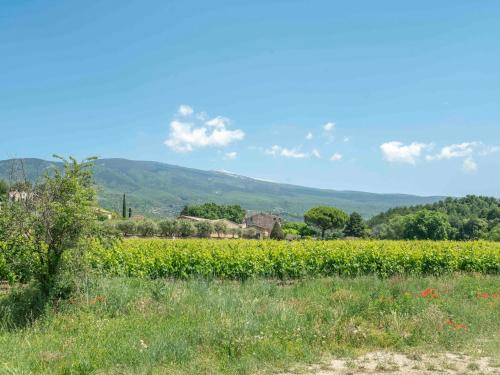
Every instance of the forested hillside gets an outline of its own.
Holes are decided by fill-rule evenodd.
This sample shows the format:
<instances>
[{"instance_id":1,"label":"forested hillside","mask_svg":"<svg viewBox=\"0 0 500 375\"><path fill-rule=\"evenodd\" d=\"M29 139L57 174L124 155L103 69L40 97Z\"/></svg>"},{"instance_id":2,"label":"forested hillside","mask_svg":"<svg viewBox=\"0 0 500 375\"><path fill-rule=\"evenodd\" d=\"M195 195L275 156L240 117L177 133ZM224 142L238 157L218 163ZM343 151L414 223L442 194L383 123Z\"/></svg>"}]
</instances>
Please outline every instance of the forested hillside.
<instances>
[{"instance_id":1,"label":"forested hillside","mask_svg":"<svg viewBox=\"0 0 500 375\"><path fill-rule=\"evenodd\" d=\"M446 231L446 239L467 240L485 238L493 240L500 240L500 200L494 197L485 197L469 195L462 198L447 198L441 201L430 204L405 207L396 207L375 216L368 221L374 235L379 238L396 239L416 237L407 230L418 230L419 226L430 228L434 226L434 230ZM438 230L438 226L443 227Z\"/></svg>"},{"instance_id":2,"label":"forested hillside","mask_svg":"<svg viewBox=\"0 0 500 375\"><path fill-rule=\"evenodd\" d=\"M314 206L325 205L338 207L348 212L357 211L366 218L393 207L437 202L441 197L424 197L401 194L379 194L351 191L342 191L318 189L270 182L222 172L198 170L156 162L119 159L100 159L95 164L95 179L98 185L99 202L103 207L121 213L122 194L127 193L127 202L134 212L154 217L178 215L184 206L202 204L208 202L230 205L239 205L249 211L271 211L291 220L302 220L304 212ZM28 179L34 180L47 171L51 165L61 166L61 164L37 159L24 159L24 168ZM0 161L0 178L9 179L12 166L12 160ZM335 186L335 181L342 176L332 176L331 186Z\"/></svg>"}]
</instances>

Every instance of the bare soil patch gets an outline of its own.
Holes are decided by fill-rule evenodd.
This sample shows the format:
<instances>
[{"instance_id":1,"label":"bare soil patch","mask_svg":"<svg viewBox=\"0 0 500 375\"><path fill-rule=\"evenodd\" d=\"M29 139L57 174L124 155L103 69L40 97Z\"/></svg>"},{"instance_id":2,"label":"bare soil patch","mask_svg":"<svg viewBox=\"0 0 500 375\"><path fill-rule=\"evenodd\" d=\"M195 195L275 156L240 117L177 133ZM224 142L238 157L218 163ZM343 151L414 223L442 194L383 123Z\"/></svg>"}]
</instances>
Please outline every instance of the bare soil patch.
<instances>
[{"instance_id":1,"label":"bare soil patch","mask_svg":"<svg viewBox=\"0 0 500 375\"><path fill-rule=\"evenodd\" d=\"M496 359L487 357L473 357L464 355L449 353L444 353L432 355L407 354L383 352L372 352L355 359L336 359L303 368L297 368L290 372L279 374L282 375L293 375L297 374L312 375L363 375L367 374L374 375L419 375L442 374L469 374L500 375L500 359Z\"/></svg>"}]
</instances>

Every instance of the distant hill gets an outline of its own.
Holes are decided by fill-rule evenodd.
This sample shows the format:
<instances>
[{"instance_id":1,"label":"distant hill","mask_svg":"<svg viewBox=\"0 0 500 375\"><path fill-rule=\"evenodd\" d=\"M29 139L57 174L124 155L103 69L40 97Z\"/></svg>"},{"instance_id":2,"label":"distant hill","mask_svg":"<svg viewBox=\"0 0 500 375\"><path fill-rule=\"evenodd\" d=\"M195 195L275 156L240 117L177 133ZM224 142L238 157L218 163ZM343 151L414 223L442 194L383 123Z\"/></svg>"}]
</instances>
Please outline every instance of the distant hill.
<instances>
[{"instance_id":1,"label":"distant hill","mask_svg":"<svg viewBox=\"0 0 500 375\"><path fill-rule=\"evenodd\" d=\"M95 164L95 180L99 187L99 202L105 208L121 213L121 195L127 193L127 201L134 211L148 216L170 216L177 215L184 205L211 202L227 204L239 204L249 211L271 211L279 214L288 219L301 219L306 210L317 205L329 205L338 207L348 212L357 211L367 218L393 207L432 203L444 197L424 197L402 194L380 194L352 191L341 191L312 188L269 182L217 171L205 171L149 161L134 161L123 159L100 159ZM23 159L27 177L31 180L35 180L52 166L61 166L60 163L36 159ZM0 177L8 180L13 160L2 160L0 164Z\"/></svg>"}]
</instances>

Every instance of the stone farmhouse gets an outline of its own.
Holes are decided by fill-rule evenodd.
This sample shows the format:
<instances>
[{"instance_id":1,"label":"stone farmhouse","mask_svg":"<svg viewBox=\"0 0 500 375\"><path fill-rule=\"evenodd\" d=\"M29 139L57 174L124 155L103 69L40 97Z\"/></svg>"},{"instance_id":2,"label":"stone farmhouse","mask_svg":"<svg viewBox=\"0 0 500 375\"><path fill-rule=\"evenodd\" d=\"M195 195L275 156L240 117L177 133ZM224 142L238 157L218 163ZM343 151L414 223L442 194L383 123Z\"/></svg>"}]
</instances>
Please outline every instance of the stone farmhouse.
<instances>
[{"instance_id":1,"label":"stone farmhouse","mask_svg":"<svg viewBox=\"0 0 500 375\"><path fill-rule=\"evenodd\" d=\"M258 213L245 218L245 224L247 228L253 228L256 230L258 237L262 239L269 237L274 226L277 221L281 226L282 220L279 216L267 213Z\"/></svg>"}]
</instances>

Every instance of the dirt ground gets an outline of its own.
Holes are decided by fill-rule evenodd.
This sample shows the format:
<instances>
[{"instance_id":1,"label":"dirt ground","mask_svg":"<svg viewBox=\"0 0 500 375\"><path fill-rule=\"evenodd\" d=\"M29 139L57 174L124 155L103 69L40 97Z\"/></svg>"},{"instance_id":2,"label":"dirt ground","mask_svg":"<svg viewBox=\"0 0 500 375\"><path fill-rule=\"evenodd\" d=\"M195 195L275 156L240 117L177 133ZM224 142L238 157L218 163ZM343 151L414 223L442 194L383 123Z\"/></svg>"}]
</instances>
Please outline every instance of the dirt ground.
<instances>
[{"instance_id":1,"label":"dirt ground","mask_svg":"<svg viewBox=\"0 0 500 375\"><path fill-rule=\"evenodd\" d=\"M320 364L298 369L291 372L280 374L281 375L293 375L297 374L312 375L363 375L367 374L402 375L458 374L500 375L500 359L481 357L474 358L463 355L449 353L423 356L416 354L402 354L382 352L374 352L355 359L339 359L333 360Z\"/></svg>"}]
</instances>

